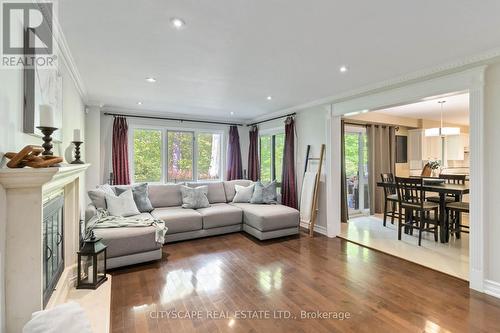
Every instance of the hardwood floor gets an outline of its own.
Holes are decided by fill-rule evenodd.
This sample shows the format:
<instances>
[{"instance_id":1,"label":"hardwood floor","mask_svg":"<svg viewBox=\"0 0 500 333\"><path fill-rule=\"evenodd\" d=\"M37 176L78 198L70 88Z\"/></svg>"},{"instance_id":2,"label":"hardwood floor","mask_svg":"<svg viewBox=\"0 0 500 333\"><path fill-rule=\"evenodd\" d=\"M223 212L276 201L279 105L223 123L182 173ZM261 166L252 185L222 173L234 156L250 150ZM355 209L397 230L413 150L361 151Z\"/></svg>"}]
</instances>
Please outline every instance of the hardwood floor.
<instances>
[{"instance_id":1,"label":"hardwood floor","mask_svg":"<svg viewBox=\"0 0 500 333\"><path fill-rule=\"evenodd\" d=\"M163 248L163 259L159 262L113 271L111 327L114 332L315 332L500 332L500 300L486 295L470 291L466 282L385 254L379 253L346 241L318 236L311 239L305 235L264 242L258 241L242 233L169 244ZM319 311L331 319L301 319L301 311L312 317ZM174 319L175 315L192 318Z\"/></svg>"}]
</instances>

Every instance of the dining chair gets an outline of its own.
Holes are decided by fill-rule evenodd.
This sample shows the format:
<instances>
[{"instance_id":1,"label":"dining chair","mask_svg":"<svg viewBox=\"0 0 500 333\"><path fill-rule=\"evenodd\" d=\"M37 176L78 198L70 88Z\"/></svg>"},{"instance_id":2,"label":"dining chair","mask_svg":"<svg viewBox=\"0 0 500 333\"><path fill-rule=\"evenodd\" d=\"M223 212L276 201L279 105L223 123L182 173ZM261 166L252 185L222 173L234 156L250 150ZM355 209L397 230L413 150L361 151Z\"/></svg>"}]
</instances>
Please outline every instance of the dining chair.
<instances>
[{"instance_id":1,"label":"dining chair","mask_svg":"<svg viewBox=\"0 0 500 333\"><path fill-rule=\"evenodd\" d=\"M449 230L449 235L454 233L456 238L459 239L461 238L461 232L469 233L469 225L462 225L461 213L469 213L469 202L464 202L458 201L460 202L451 202L446 205L446 222L448 226Z\"/></svg>"},{"instance_id":2,"label":"dining chair","mask_svg":"<svg viewBox=\"0 0 500 333\"><path fill-rule=\"evenodd\" d=\"M439 177L440 179L444 179L447 184L450 184L465 185L466 179L466 175L460 174L440 174ZM462 199L450 194L445 197L446 204L452 202L459 201ZM440 197L438 196L429 196L431 197L427 197L427 201L429 201L439 203L440 201Z\"/></svg>"},{"instance_id":3,"label":"dining chair","mask_svg":"<svg viewBox=\"0 0 500 333\"><path fill-rule=\"evenodd\" d=\"M397 211L398 197L394 180L394 175L391 173L381 173L381 179L385 186L383 186L384 194L384 209L383 226L386 226L387 217L390 216L391 218L391 224L394 224L394 219L398 217L398 209ZM388 209L390 204L391 210Z\"/></svg>"},{"instance_id":4,"label":"dining chair","mask_svg":"<svg viewBox=\"0 0 500 333\"><path fill-rule=\"evenodd\" d=\"M438 239L439 215L438 214L439 204L432 202L425 201L425 192L423 189L423 178L413 178L395 177L396 186L398 194L399 209L398 234L398 240L401 240L403 227L409 230L411 235L414 229L419 230L418 245L421 246L422 236L422 232L433 232L436 243ZM402 220L403 210L406 217L404 221ZM433 212L433 218L431 218L431 212Z\"/></svg>"},{"instance_id":5,"label":"dining chair","mask_svg":"<svg viewBox=\"0 0 500 333\"><path fill-rule=\"evenodd\" d=\"M430 177L432 173L432 169L429 163L426 163L423 168L421 174L422 177Z\"/></svg>"}]
</instances>

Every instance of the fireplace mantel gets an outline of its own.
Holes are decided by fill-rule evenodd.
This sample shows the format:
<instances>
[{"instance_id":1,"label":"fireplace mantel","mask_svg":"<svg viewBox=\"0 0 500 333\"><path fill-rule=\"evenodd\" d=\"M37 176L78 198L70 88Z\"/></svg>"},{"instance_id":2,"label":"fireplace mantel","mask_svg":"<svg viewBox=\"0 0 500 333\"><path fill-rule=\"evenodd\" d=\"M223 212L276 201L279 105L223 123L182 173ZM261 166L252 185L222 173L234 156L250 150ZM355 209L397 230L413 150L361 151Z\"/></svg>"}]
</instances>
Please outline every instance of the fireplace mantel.
<instances>
[{"instance_id":1,"label":"fireplace mantel","mask_svg":"<svg viewBox=\"0 0 500 333\"><path fill-rule=\"evenodd\" d=\"M42 263L43 251L42 247L43 203L54 192L64 191L64 240L65 276L71 277L76 261L76 253L79 243L80 197L80 179L90 164L83 164L39 169L28 168L14 169L0 169L0 184L6 189L6 246L5 279L6 323L7 332L20 332L24 324L30 319L33 312L43 309L43 270Z\"/></svg>"},{"instance_id":2,"label":"fireplace mantel","mask_svg":"<svg viewBox=\"0 0 500 333\"><path fill-rule=\"evenodd\" d=\"M82 164L78 165L71 165L59 167L41 168L36 169L34 168L6 168L0 169L0 184L6 189L42 187L45 192L73 181L81 175L91 164Z\"/></svg>"}]
</instances>

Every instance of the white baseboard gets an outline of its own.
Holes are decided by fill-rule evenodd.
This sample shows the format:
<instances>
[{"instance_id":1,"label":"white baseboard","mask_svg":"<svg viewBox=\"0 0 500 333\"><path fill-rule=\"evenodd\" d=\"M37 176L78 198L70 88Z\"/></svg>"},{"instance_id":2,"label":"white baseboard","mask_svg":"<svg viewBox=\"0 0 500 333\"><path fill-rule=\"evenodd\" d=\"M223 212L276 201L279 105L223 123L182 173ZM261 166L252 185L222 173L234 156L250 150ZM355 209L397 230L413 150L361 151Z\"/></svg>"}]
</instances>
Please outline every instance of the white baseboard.
<instances>
[{"instance_id":1,"label":"white baseboard","mask_svg":"<svg viewBox=\"0 0 500 333\"><path fill-rule=\"evenodd\" d=\"M484 280L484 292L489 295L499 298L500 298L500 283L490 280Z\"/></svg>"},{"instance_id":2,"label":"white baseboard","mask_svg":"<svg viewBox=\"0 0 500 333\"><path fill-rule=\"evenodd\" d=\"M314 227L314 231L316 232L324 235L327 236L327 229L325 226L317 225L317 223ZM300 222L300 225L302 228L309 229L309 223L305 222Z\"/></svg>"}]
</instances>

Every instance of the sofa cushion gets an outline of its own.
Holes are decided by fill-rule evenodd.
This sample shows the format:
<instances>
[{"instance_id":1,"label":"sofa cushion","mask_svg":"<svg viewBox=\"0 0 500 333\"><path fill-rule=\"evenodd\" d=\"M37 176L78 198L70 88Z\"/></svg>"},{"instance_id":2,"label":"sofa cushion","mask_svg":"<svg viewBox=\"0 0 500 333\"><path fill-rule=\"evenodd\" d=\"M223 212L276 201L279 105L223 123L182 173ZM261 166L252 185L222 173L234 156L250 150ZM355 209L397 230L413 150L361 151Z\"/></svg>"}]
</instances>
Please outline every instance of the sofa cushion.
<instances>
[{"instance_id":1,"label":"sofa cushion","mask_svg":"<svg viewBox=\"0 0 500 333\"><path fill-rule=\"evenodd\" d=\"M148 192L149 190L149 198L154 208L163 207L174 207L182 205L182 197L179 184L164 184L162 185L149 185Z\"/></svg>"},{"instance_id":2,"label":"sofa cushion","mask_svg":"<svg viewBox=\"0 0 500 333\"><path fill-rule=\"evenodd\" d=\"M180 189L181 189L182 198L183 202L182 207L185 208L196 209L209 207L210 205L209 201L207 197L208 191L208 186L201 186L194 188L182 185Z\"/></svg>"},{"instance_id":3,"label":"sofa cushion","mask_svg":"<svg viewBox=\"0 0 500 333\"><path fill-rule=\"evenodd\" d=\"M224 203L226 202L226 198L224 186L223 182L206 182L204 183L188 183L187 185L190 187L195 188L201 186L207 186L208 188L208 194L207 196L210 204L219 203Z\"/></svg>"},{"instance_id":4,"label":"sofa cushion","mask_svg":"<svg viewBox=\"0 0 500 333\"><path fill-rule=\"evenodd\" d=\"M202 229L202 215L195 210L191 209L187 209L180 207L170 207L158 208L154 209L151 213L154 217L163 220L168 228L167 234L172 234L182 232L198 230Z\"/></svg>"},{"instance_id":5,"label":"sofa cushion","mask_svg":"<svg viewBox=\"0 0 500 333\"><path fill-rule=\"evenodd\" d=\"M230 204L243 209L243 220L245 224L247 224L260 231L269 231L287 228L299 226L299 211L295 209L282 205L255 204L245 203L232 203Z\"/></svg>"},{"instance_id":6,"label":"sofa cushion","mask_svg":"<svg viewBox=\"0 0 500 333\"><path fill-rule=\"evenodd\" d=\"M98 186L94 189L92 189L88 191L88 195L92 202L96 208L106 209L107 208L105 198L105 194L114 195L116 194L113 188L108 184L104 184L99 186Z\"/></svg>"},{"instance_id":7,"label":"sofa cushion","mask_svg":"<svg viewBox=\"0 0 500 333\"><path fill-rule=\"evenodd\" d=\"M236 192L235 191L235 185L245 186L246 187L253 183L251 180L234 180L230 181L224 181L224 186L226 198L226 202L231 202L234 198Z\"/></svg>"},{"instance_id":8,"label":"sofa cushion","mask_svg":"<svg viewBox=\"0 0 500 333\"><path fill-rule=\"evenodd\" d=\"M133 190L129 189L118 195L111 195L107 194L105 195L107 208L108 211L111 216L124 216L122 217L132 216L140 214L133 197L132 191Z\"/></svg>"},{"instance_id":9,"label":"sofa cushion","mask_svg":"<svg viewBox=\"0 0 500 333\"><path fill-rule=\"evenodd\" d=\"M108 246L107 251L107 257L110 258L145 252L155 250L163 246L155 241L155 237L156 231L155 227L151 226L149 227L134 227L110 228L94 229L95 236L101 238L103 243ZM139 215L143 216L152 217L147 212Z\"/></svg>"},{"instance_id":10,"label":"sofa cushion","mask_svg":"<svg viewBox=\"0 0 500 333\"><path fill-rule=\"evenodd\" d=\"M243 213L241 209L237 207L224 203L218 203L206 208L197 209L197 212L201 214L203 219L203 229L207 229L220 227L238 224L241 224L243 219Z\"/></svg>"},{"instance_id":11,"label":"sofa cushion","mask_svg":"<svg viewBox=\"0 0 500 333\"><path fill-rule=\"evenodd\" d=\"M148 189L148 185L149 184L145 183L134 185L130 187L132 191L134 200L139 211L140 212L151 212L153 209L152 205L149 199ZM115 189L116 194L119 195L128 189L117 187Z\"/></svg>"},{"instance_id":12,"label":"sofa cushion","mask_svg":"<svg viewBox=\"0 0 500 333\"><path fill-rule=\"evenodd\" d=\"M254 191L250 203L255 204L273 204L277 202L277 192L276 183L277 182L273 181L265 185L259 181L255 183Z\"/></svg>"}]
</instances>

